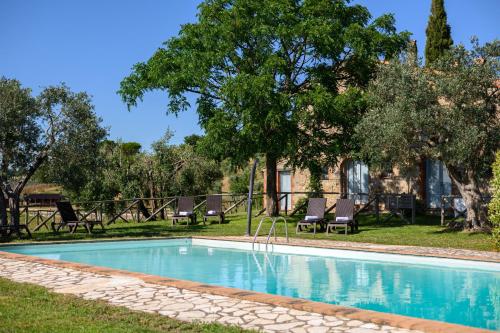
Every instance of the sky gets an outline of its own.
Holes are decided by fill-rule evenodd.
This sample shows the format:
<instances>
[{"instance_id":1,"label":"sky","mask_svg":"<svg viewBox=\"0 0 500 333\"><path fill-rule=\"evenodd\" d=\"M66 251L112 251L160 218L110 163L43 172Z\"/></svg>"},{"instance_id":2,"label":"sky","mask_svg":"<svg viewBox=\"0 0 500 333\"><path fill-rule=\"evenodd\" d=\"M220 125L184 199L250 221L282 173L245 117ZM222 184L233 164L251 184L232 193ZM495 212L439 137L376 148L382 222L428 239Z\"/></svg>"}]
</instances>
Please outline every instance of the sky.
<instances>
[{"instance_id":1,"label":"sky","mask_svg":"<svg viewBox=\"0 0 500 333\"><path fill-rule=\"evenodd\" d=\"M37 0L0 0L0 76L17 79L36 94L44 87L64 82L74 91L85 91L91 94L96 113L103 119L103 125L109 128L110 138L139 142L145 149L149 149L151 143L161 138L168 128L174 131L173 143L180 143L186 135L201 134L194 103L190 110L175 116L166 114L168 99L165 92L151 92L146 95L143 102L129 112L116 92L122 79L130 73L133 64L147 60L163 42L177 35L182 24L195 22L199 0ZM478 36L481 43L499 38L500 0L445 0L446 8L454 42L469 45L470 36ZM374 17L387 13L394 13L398 31L406 30L413 33L412 38L417 40L419 52L422 56L425 45L425 30L430 10L430 0L354 0L353 2L367 7Z\"/></svg>"}]
</instances>

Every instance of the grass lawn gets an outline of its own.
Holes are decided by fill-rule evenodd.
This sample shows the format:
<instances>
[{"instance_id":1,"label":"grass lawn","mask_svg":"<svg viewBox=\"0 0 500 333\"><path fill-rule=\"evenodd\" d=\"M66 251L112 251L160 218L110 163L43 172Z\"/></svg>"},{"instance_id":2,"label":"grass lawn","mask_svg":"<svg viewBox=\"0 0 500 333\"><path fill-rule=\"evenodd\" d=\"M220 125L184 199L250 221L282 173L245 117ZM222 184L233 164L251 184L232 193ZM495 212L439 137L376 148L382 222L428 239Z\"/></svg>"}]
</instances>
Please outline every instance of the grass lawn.
<instances>
[{"instance_id":1,"label":"grass lawn","mask_svg":"<svg viewBox=\"0 0 500 333\"><path fill-rule=\"evenodd\" d=\"M240 332L249 332L239 328L223 326L219 324L209 324L187 323L159 315L132 311L122 307L112 306L100 301L88 301L72 296L53 293L46 290L45 288L29 284L16 283L0 278L0 332L48 332L52 333L87 332L91 333L112 332Z\"/></svg>"},{"instance_id":2,"label":"grass lawn","mask_svg":"<svg viewBox=\"0 0 500 333\"><path fill-rule=\"evenodd\" d=\"M336 234L317 233L315 239L348 240L346 241L386 244L460 248L482 250L494 250L491 236L483 233L475 233L452 231L440 226L439 217L435 216L417 216L416 224L410 225L396 218L386 222L377 222L374 215L361 215L358 219L360 226L359 233L344 235L343 230ZM165 221L156 221L143 223L129 222L117 222L106 227L106 233L100 232L98 226L94 235L87 235L82 228L74 234L63 232L56 234L43 228L39 231L33 234L33 240L38 241L108 238L185 236L205 235L222 236L226 235L235 236L243 236L246 228L246 213L239 213L226 216L229 223L219 225L216 221L205 226L201 223L192 226L180 225L172 226L171 220ZM295 235L295 223L299 220L299 216L287 217L290 237L313 238L312 233ZM260 217L253 219L252 230L256 230ZM278 235L284 236L284 226L278 225ZM271 223L266 221L265 233L269 228ZM11 242L27 241L13 238Z\"/></svg>"}]
</instances>

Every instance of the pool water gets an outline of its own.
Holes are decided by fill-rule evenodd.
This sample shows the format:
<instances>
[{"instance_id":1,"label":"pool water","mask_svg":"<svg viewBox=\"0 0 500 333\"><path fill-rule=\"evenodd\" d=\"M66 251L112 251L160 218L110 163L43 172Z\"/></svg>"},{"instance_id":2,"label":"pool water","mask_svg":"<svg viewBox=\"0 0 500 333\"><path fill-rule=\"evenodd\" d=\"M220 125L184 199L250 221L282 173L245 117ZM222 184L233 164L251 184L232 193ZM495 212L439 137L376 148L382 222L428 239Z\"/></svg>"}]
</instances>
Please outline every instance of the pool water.
<instances>
[{"instance_id":1,"label":"pool water","mask_svg":"<svg viewBox=\"0 0 500 333\"><path fill-rule=\"evenodd\" d=\"M340 257L335 257L335 250L331 250L328 256L256 251L219 246L221 241L206 241L196 246L196 240L187 239L177 240L130 241L0 247L0 251L5 251L73 262L83 263L223 286L293 297L334 304L465 325L494 330L500 330L500 264L473 269L475 264L470 262L468 267L446 264L440 265L437 259L431 264L415 264L412 256L379 255L386 260L365 260L371 256L365 252L339 251ZM392 259L403 257L407 262ZM295 247L295 252L301 251Z\"/></svg>"}]
</instances>

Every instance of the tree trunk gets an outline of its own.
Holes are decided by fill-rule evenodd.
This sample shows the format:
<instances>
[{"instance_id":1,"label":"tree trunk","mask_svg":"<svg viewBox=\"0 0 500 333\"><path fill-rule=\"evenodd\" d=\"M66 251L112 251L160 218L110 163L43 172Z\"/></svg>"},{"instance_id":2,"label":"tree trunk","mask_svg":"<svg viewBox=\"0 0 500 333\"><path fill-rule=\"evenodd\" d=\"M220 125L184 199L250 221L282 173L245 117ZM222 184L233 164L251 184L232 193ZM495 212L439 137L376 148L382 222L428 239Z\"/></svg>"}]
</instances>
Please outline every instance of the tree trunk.
<instances>
[{"instance_id":1,"label":"tree trunk","mask_svg":"<svg viewBox=\"0 0 500 333\"><path fill-rule=\"evenodd\" d=\"M1 188L0 189L0 225L5 226L8 224L7 209L8 204L6 201L5 195L4 194Z\"/></svg>"},{"instance_id":2,"label":"tree trunk","mask_svg":"<svg viewBox=\"0 0 500 333\"><path fill-rule=\"evenodd\" d=\"M486 205L483 201L476 175L472 170L460 170L457 168L451 166L447 166L450 177L457 187L464 201L467 211L465 228L469 230L476 230L489 231L490 227L487 218L487 214Z\"/></svg>"},{"instance_id":3,"label":"tree trunk","mask_svg":"<svg viewBox=\"0 0 500 333\"><path fill-rule=\"evenodd\" d=\"M9 194L9 198L8 203L9 201L10 219L11 225L13 226L17 233L19 233L20 215L20 195L16 192L12 192L10 193Z\"/></svg>"},{"instance_id":4,"label":"tree trunk","mask_svg":"<svg viewBox=\"0 0 500 333\"><path fill-rule=\"evenodd\" d=\"M270 154L266 154L266 211L268 216L275 216L279 215L278 199L277 194L276 186L277 166L277 159Z\"/></svg>"}]
</instances>

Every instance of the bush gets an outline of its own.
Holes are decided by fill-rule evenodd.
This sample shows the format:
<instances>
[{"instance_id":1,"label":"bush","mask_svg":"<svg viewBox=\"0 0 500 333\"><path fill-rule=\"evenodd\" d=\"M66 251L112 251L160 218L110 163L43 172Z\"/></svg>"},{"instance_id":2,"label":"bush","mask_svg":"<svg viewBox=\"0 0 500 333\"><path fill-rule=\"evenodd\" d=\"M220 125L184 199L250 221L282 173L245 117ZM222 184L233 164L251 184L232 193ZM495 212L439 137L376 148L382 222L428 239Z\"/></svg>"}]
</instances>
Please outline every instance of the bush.
<instances>
[{"instance_id":1,"label":"bush","mask_svg":"<svg viewBox=\"0 0 500 333\"><path fill-rule=\"evenodd\" d=\"M493 194L493 197L489 205L489 218L491 221L493 226L492 230L492 234L495 244L496 249L500 251L500 150L496 155L496 160L493 165L493 177L491 185Z\"/></svg>"},{"instance_id":2,"label":"bush","mask_svg":"<svg viewBox=\"0 0 500 333\"><path fill-rule=\"evenodd\" d=\"M295 204L295 207L300 207L298 206L304 205L303 207L297 210L297 213L302 214L306 214L307 208L307 204L308 198L307 197L303 197L299 199L298 199Z\"/></svg>"}]
</instances>

